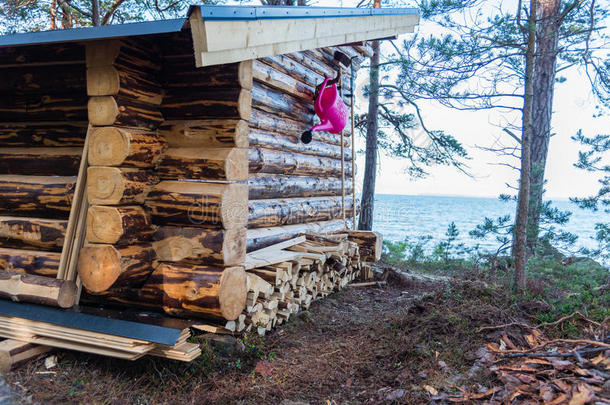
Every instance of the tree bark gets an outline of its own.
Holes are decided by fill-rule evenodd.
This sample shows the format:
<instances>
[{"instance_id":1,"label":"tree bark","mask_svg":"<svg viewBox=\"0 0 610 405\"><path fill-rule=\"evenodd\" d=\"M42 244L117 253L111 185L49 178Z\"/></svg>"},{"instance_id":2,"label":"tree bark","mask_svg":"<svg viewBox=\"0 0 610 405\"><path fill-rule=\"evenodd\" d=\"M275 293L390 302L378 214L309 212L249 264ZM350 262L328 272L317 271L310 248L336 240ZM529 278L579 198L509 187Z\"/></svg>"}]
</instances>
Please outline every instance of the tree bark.
<instances>
[{"instance_id":1,"label":"tree bark","mask_svg":"<svg viewBox=\"0 0 610 405\"><path fill-rule=\"evenodd\" d=\"M291 225L268 228L247 229L247 251L250 252L290 239L302 233L323 233L339 231L344 229L344 223L342 219L327 221Z\"/></svg>"},{"instance_id":2,"label":"tree bark","mask_svg":"<svg viewBox=\"0 0 610 405\"><path fill-rule=\"evenodd\" d=\"M16 123L4 122L0 123L0 145L4 147L32 147L43 146L68 147L83 146L88 124L86 120L81 122L56 122L36 123L32 122Z\"/></svg>"},{"instance_id":3,"label":"tree bark","mask_svg":"<svg viewBox=\"0 0 610 405\"><path fill-rule=\"evenodd\" d=\"M536 53L533 77L533 90L534 98L532 108L532 125L530 191L528 215L528 229L527 240L528 256L534 254L538 238L540 217L543 198L545 169L551 132L551 124L554 90L556 74L556 62L558 51L559 25L559 18L561 6L561 0L546 0L539 3L539 17L536 42Z\"/></svg>"},{"instance_id":4,"label":"tree bark","mask_svg":"<svg viewBox=\"0 0 610 405\"><path fill-rule=\"evenodd\" d=\"M123 245L133 243L140 241L145 241L150 239L155 230L151 223L150 218L144 209L140 206L123 206L119 207L94 205L89 207L87 215L86 237L88 242L98 243L119 244Z\"/></svg>"},{"instance_id":5,"label":"tree bark","mask_svg":"<svg viewBox=\"0 0 610 405\"><path fill-rule=\"evenodd\" d=\"M159 134L163 136L170 147L231 147L248 148L248 122L244 120L193 120L191 121L165 121L159 129Z\"/></svg>"},{"instance_id":6,"label":"tree bark","mask_svg":"<svg viewBox=\"0 0 610 405\"><path fill-rule=\"evenodd\" d=\"M68 218L71 207L76 177L34 176L8 175L0 175L0 215L39 216L50 218Z\"/></svg>"},{"instance_id":7,"label":"tree bark","mask_svg":"<svg viewBox=\"0 0 610 405\"><path fill-rule=\"evenodd\" d=\"M311 155L264 148L250 148L248 152L249 166L249 173L267 173L285 175L297 175L327 177L341 177L341 160ZM347 176L351 176L351 168L349 165L345 170Z\"/></svg>"},{"instance_id":8,"label":"tree bark","mask_svg":"<svg viewBox=\"0 0 610 405\"><path fill-rule=\"evenodd\" d=\"M248 191L250 200L259 199L283 198L288 195L293 197L332 196L341 195L341 178L331 178L300 176L280 175L260 173L251 175L248 180ZM346 194L350 194L353 192L351 182L346 182L345 189Z\"/></svg>"},{"instance_id":9,"label":"tree bark","mask_svg":"<svg viewBox=\"0 0 610 405\"><path fill-rule=\"evenodd\" d=\"M0 298L9 299L16 302L27 302L64 308L69 308L73 306L75 302L77 293L77 287L74 281L65 280L54 278L33 275L23 274L7 271L0 271Z\"/></svg>"},{"instance_id":10,"label":"tree bark","mask_svg":"<svg viewBox=\"0 0 610 405\"><path fill-rule=\"evenodd\" d=\"M0 269L3 270L25 274L50 277L56 277L59 265L61 253L14 249L0 248Z\"/></svg>"},{"instance_id":11,"label":"tree bark","mask_svg":"<svg viewBox=\"0 0 610 405\"><path fill-rule=\"evenodd\" d=\"M114 166L126 166L147 168L155 166L158 161L161 157L166 148L166 144L163 138L159 137L156 133L138 130L110 126L93 128L90 141L88 157L90 165Z\"/></svg>"},{"instance_id":12,"label":"tree bark","mask_svg":"<svg viewBox=\"0 0 610 405\"><path fill-rule=\"evenodd\" d=\"M248 228L272 227L310 222L326 221L340 218L342 213L342 204L341 197L317 197L313 198L293 198L254 200L249 200L249 209ZM346 215L350 218L353 208L353 197L348 195L345 202Z\"/></svg>"},{"instance_id":13,"label":"tree bark","mask_svg":"<svg viewBox=\"0 0 610 405\"><path fill-rule=\"evenodd\" d=\"M182 180L180 179L235 181L243 181L248 179L248 149L244 148L238 148L182 147L180 148L169 148L164 154L160 161L156 172L161 179Z\"/></svg>"},{"instance_id":14,"label":"tree bark","mask_svg":"<svg viewBox=\"0 0 610 405\"><path fill-rule=\"evenodd\" d=\"M372 230L373 221L376 175L377 169L378 140L377 137L378 132L379 86L379 71L380 49L379 41L373 41L372 45L373 51L373 55L371 58L368 116L366 142L365 168L361 204L361 209L358 226L358 229L365 230Z\"/></svg>"},{"instance_id":15,"label":"tree bark","mask_svg":"<svg viewBox=\"0 0 610 405\"><path fill-rule=\"evenodd\" d=\"M15 248L38 249L52 251L61 251L63 244L67 226L67 221L63 220L42 219L38 218L16 217L0 216L0 246L6 248Z\"/></svg>"},{"instance_id":16,"label":"tree bark","mask_svg":"<svg viewBox=\"0 0 610 405\"><path fill-rule=\"evenodd\" d=\"M0 148L0 174L13 174L47 176L53 175L60 176L74 176L78 174L79 165L82 154L82 148L77 147L65 148L58 148L52 147L48 148L24 147L19 148Z\"/></svg>"},{"instance_id":17,"label":"tree bark","mask_svg":"<svg viewBox=\"0 0 610 405\"><path fill-rule=\"evenodd\" d=\"M530 184L531 158L532 114L532 106L534 97L533 88L533 76L535 55L536 15L536 0L530 0L530 15L528 21L528 40L525 58L525 85L524 104L522 114L521 164L520 171L520 181L516 219L512 250L515 267L514 274L514 288L522 293L526 287L527 241L527 226Z\"/></svg>"}]
</instances>

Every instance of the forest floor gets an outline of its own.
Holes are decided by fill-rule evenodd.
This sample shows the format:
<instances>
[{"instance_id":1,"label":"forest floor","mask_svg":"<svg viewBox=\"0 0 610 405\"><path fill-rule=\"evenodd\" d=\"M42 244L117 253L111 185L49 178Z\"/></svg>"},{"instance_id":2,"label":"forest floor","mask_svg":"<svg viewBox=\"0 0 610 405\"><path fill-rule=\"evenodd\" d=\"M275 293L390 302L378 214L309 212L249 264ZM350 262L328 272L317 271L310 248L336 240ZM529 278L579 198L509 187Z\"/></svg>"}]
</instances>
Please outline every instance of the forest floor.
<instances>
[{"instance_id":1,"label":"forest floor","mask_svg":"<svg viewBox=\"0 0 610 405\"><path fill-rule=\"evenodd\" d=\"M204 355L190 364L149 357L132 362L70 352L58 352L58 366L47 370L42 360L31 363L5 376L9 386L25 402L43 403L194 404L299 404L392 403L423 404L435 399L443 403L443 393L454 395L468 391L484 393L498 380L480 360L486 355L485 344L503 339L521 344L524 338L519 327L480 331L482 327L513 323L529 323L542 304L534 300L516 301L509 292L480 280L457 277L440 277L418 274L398 273L390 270L385 273L388 284L369 287L350 287L313 303L311 307L263 338L250 335L239 341L222 343L201 339Z\"/></svg>"}]
</instances>

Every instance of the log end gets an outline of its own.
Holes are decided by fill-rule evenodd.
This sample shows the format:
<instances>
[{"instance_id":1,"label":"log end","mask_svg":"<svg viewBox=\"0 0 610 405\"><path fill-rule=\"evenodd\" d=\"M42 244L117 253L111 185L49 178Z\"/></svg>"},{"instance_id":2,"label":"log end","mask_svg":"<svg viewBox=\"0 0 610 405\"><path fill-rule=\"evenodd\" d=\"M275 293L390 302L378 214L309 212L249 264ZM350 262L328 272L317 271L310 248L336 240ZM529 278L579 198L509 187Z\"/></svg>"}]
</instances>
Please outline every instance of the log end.
<instances>
[{"instance_id":1,"label":"log end","mask_svg":"<svg viewBox=\"0 0 610 405\"><path fill-rule=\"evenodd\" d=\"M87 174L87 195L89 204L104 204L110 205L119 204L123 195L125 189L125 185L119 168L115 167L93 167L88 167Z\"/></svg>"},{"instance_id":2,"label":"log end","mask_svg":"<svg viewBox=\"0 0 610 405\"><path fill-rule=\"evenodd\" d=\"M91 134L88 158L90 165L102 165L113 166L120 165L127 157L129 149L129 142L118 128L114 127L101 127L99 128L94 128ZM94 100L103 99L107 97L91 97L88 105L104 104ZM110 123L114 122L114 117ZM109 98L114 102L113 98Z\"/></svg>"},{"instance_id":3,"label":"log end","mask_svg":"<svg viewBox=\"0 0 610 405\"><path fill-rule=\"evenodd\" d=\"M109 206L90 206L87 215L86 238L88 242L101 243L115 243L120 239L123 234L122 222L122 218L118 208Z\"/></svg>"},{"instance_id":4,"label":"log end","mask_svg":"<svg viewBox=\"0 0 610 405\"><path fill-rule=\"evenodd\" d=\"M232 148L227 157L226 162L226 178L229 180L242 181L248 179L248 149L244 148Z\"/></svg>"},{"instance_id":5,"label":"log end","mask_svg":"<svg viewBox=\"0 0 610 405\"><path fill-rule=\"evenodd\" d=\"M239 94L238 99L238 106L239 114L240 118L249 121L251 117L252 105L252 90L242 89Z\"/></svg>"},{"instance_id":6,"label":"log end","mask_svg":"<svg viewBox=\"0 0 610 405\"><path fill-rule=\"evenodd\" d=\"M245 270L241 267L229 267L224 270L220 283L219 296L218 298L221 312L224 318L230 321L238 318L245 306L247 291L247 278Z\"/></svg>"},{"instance_id":7,"label":"log end","mask_svg":"<svg viewBox=\"0 0 610 405\"><path fill-rule=\"evenodd\" d=\"M235 228L226 231L225 240L222 249L223 249L222 256L224 257L225 265L243 265L246 259L246 243L247 239L246 228Z\"/></svg>"},{"instance_id":8,"label":"log end","mask_svg":"<svg viewBox=\"0 0 610 405\"><path fill-rule=\"evenodd\" d=\"M78 273L84 287L89 291L96 293L104 291L111 287L119 277L120 273L120 258L115 248L110 245L93 245L83 247L80 252L77 267Z\"/></svg>"},{"instance_id":9,"label":"log end","mask_svg":"<svg viewBox=\"0 0 610 405\"><path fill-rule=\"evenodd\" d=\"M61 285L59 291L57 299L57 303L60 308L70 308L74 306L76 302L76 298L78 293L78 289L75 282L66 280Z\"/></svg>"},{"instance_id":10,"label":"log end","mask_svg":"<svg viewBox=\"0 0 610 405\"><path fill-rule=\"evenodd\" d=\"M118 106L113 96L95 96L90 98L88 104L88 114L90 125L97 125L101 126L106 125L112 125L115 121L119 113Z\"/></svg>"},{"instance_id":11,"label":"log end","mask_svg":"<svg viewBox=\"0 0 610 405\"><path fill-rule=\"evenodd\" d=\"M223 202L220 211L220 215L222 223L225 229L230 229L240 227L246 227L248 218L248 185L244 183L231 183L226 189L223 194Z\"/></svg>"}]
</instances>

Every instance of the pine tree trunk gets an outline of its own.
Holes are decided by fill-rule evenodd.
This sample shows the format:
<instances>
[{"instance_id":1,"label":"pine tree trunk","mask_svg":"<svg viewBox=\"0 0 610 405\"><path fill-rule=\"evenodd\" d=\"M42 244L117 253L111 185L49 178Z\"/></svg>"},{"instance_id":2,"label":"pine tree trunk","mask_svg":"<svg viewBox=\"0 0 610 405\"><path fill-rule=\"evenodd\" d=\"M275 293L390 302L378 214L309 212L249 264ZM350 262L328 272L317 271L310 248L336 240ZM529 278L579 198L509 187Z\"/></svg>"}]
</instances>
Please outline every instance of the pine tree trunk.
<instances>
[{"instance_id":1,"label":"pine tree trunk","mask_svg":"<svg viewBox=\"0 0 610 405\"><path fill-rule=\"evenodd\" d=\"M528 44L525 59L525 84L524 105L522 113L521 167L520 170L520 181L516 219L512 250L515 265L514 276L514 286L516 290L523 291L526 286L526 279L525 275L527 259L526 248L528 204L529 205L531 158L532 109L534 96L532 83L535 53L536 13L536 0L530 0L530 15L528 21Z\"/></svg>"},{"instance_id":2,"label":"pine tree trunk","mask_svg":"<svg viewBox=\"0 0 610 405\"><path fill-rule=\"evenodd\" d=\"M366 142L365 168L361 204L361 211L358 225L358 229L363 230L372 230L373 220L375 189L378 147L377 132L378 134L379 82L379 70L380 50L379 41L372 42L373 54L371 58L369 103Z\"/></svg>"},{"instance_id":3,"label":"pine tree trunk","mask_svg":"<svg viewBox=\"0 0 610 405\"><path fill-rule=\"evenodd\" d=\"M536 46L536 59L533 77L533 91L535 95L532 107L532 123L530 191L528 217L528 227L527 242L528 256L534 254L539 232L539 225L543 196L545 169L550 136L552 111L558 47L559 28L560 0L548 0L540 3L539 9L540 17L538 24Z\"/></svg>"}]
</instances>

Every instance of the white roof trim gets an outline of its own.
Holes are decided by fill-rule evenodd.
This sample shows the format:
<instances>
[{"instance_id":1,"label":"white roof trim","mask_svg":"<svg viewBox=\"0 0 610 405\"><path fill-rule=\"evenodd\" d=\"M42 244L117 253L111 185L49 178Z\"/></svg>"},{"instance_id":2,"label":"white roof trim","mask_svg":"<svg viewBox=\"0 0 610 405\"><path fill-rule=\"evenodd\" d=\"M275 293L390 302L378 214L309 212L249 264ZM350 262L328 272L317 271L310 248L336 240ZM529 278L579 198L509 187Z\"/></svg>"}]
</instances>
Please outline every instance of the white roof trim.
<instances>
[{"instance_id":1,"label":"white roof trim","mask_svg":"<svg viewBox=\"0 0 610 405\"><path fill-rule=\"evenodd\" d=\"M347 17L295 18L244 20L203 20L200 8L195 8L192 12L189 20L192 32L196 63L198 67L230 63L270 56L381 38L412 32L419 21L419 14L395 15L371 15Z\"/></svg>"}]
</instances>

